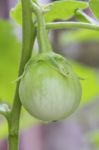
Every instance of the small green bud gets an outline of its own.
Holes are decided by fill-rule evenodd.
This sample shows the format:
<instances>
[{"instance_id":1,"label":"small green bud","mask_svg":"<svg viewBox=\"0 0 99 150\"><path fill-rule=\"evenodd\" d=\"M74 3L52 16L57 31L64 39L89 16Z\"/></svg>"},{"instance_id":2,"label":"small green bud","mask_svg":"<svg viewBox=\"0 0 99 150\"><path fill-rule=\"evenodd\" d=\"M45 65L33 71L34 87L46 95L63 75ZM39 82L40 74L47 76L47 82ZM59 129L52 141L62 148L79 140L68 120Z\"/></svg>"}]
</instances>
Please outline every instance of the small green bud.
<instances>
[{"instance_id":1,"label":"small green bud","mask_svg":"<svg viewBox=\"0 0 99 150\"><path fill-rule=\"evenodd\" d=\"M33 116L41 120L46 121L60 120L65 118L71 114L76 109L80 102L81 94L81 86L78 78L74 72L71 66L66 59L59 55L52 52L48 53L39 54L29 61L25 68L23 77L22 78L20 82L19 91L19 93L20 99L25 109Z\"/></svg>"}]
</instances>

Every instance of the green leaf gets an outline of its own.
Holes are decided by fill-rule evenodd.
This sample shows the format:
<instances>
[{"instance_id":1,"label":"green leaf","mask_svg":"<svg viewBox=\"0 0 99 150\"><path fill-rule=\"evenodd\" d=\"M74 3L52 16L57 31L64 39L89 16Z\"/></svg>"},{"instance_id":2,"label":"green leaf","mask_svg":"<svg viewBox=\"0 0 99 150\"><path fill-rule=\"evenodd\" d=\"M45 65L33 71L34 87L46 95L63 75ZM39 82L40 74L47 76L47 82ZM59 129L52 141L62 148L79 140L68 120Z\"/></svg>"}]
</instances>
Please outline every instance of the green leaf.
<instances>
[{"instance_id":1,"label":"green leaf","mask_svg":"<svg viewBox=\"0 0 99 150\"><path fill-rule=\"evenodd\" d=\"M49 8L49 10L45 15L46 22L47 20L48 22L51 21L58 19L66 20L70 18L74 15L76 9L80 8L81 9L86 9L84 8L88 7L88 3L79 1L71 0L62 0L64 1L59 1L51 3L50 2L50 7L48 6L45 7L46 9Z\"/></svg>"},{"instance_id":2,"label":"green leaf","mask_svg":"<svg viewBox=\"0 0 99 150\"><path fill-rule=\"evenodd\" d=\"M64 43L67 44L73 42L78 42L76 43L80 42L93 41L97 41L98 43L99 39L99 32L91 30L75 30L73 31L69 32L71 31L67 32L67 31L61 34L60 35L59 39L60 39L62 45L64 45Z\"/></svg>"},{"instance_id":3,"label":"green leaf","mask_svg":"<svg viewBox=\"0 0 99 150\"><path fill-rule=\"evenodd\" d=\"M99 0L90 0L89 3L90 8L92 12L97 19L99 19Z\"/></svg>"},{"instance_id":4,"label":"green leaf","mask_svg":"<svg viewBox=\"0 0 99 150\"><path fill-rule=\"evenodd\" d=\"M44 13L45 19L48 22L58 19L60 19L64 20L68 19L74 15L75 10L79 8L82 9L86 9L84 8L88 7L88 3L86 2L71 0L62 0L64 1L59 1L51 3L50 3L47 5L43 6L45 10L49 10L48 11ZM18 23L20 26L22 23L22 9L21 2L19 1L16 6L16 7L11 9L10 14L11 18L15 20L17 24Z\"/></svg>"},{"instance_id":5,"label":"green leaf","mask_svg":"<svg viewBox=\"0 0 99 150\"><path fill-rule=\"evenodd\" d=\"M75 12L75 17L78 21L83 22L88 22L86 23L91 22L92 23L93 22L93 18L92 18L86 14L83 10L77 9Z\"/></svg>"},{"instance_id":6,"label":"green leaf","mask_svg":"<svg viewBox=\"0 0 99 150\"><path fill-rule=\"evenodd\" d=\"M9 22L1 20L0 23L0 99L8 103L11 103L12 100L15 87L16 84L15 83L11 83L17 78L18 67L20 51L20 47L21 48L19 43L14 33L14 27ZM2 102L1 100L0 101L1 102Z\"/></svg>"},{"instance_id":7,"label":"green leaf","mask_svg":"<svg viewBox=\"0 0 99 150\"><path fill-rule=\"evenodd\" d=\"M16 7L11 9L10 14L10 15L13 20L15 20L16 23L20 25L22 24L22 6L20 0L16 5Z\"/></svg>"},{"instance_id":8,"label":"green leaf","mask_svg":"<svg viewBox=\"0 0 99 150\"><path fill-rule=\"evenodd\" d=\"M94 98L99 96L99 82L98 75L99 77L99 73L98 69L97 71L90 67L88 67L74 61L71 61L72 66L76 72L78 76L78 77L82 77L86 79L85 80L81 80L82 90L82 96L81 105L85 105L86 104L92 100L94 100L96 99Z\"/></svg>"},{"instance_id":9,"label":"green leaf","mask_svg":"<svg viewBox=\"0 0 99 150\"><path fill-rule=\"evenodd\" d=\"M88 24L88 20L84 18L81 14L77 14L76 12L75 17L75 19L78 21L83 22L87 22Z\"/></svg>"},{"instance_id":10,"label":"green leaf","mask_svg":"<svg viewBox=\"0 0 99 150\"><path fill-rule=\"evenodd\" d=\"M7 137L8 133L8 126L6 120L3 120L0 116L0 122L1 120L0 125L0 140L1 140Z\"/></svg>"},{"instance_id":11,"label":"green leaf","mask_svg":"<svg viewBox=\"0 0 99 150\"><path fill-rule=\"evenodd\" d=\"M91 17L84 12L85 11L77 10L80 11L75 13L75 17L78 21L83 22L94 24L98 24L98 21L94 18Z\"/></svg>"},{"instance_id":12,"label":"green leaf","mask_svg":"<svg viewBox=\"0 0 99 150\"><path fill-rule=\"evenodd\" d=\"M97 70L90 67L88 67L79 63L75 62L76 61L71 61L71 64L72 66L76 72L79 78L80 77L81 77L85 79L86 80L81 80L82 87L83 93L82 91L82 96L81 105L84 105L92 100L96 99L93 97L98 97L99 95L99 77L98 79L99 74L99 70L97 68ZM59 39L62 45L64 45L64 43L66 48L66 44L71 44L73 41L73 43L75 42L79 43L80 42L93 41L91 42L95 41L99 41L99 33L97 31L85 30L75 30L77 31L65 32L60 35Z\"/></svg>"},{"instance_id":13,"label":"green leaf","mask_svg":"<svg viewBox=\"0 0 99 150\"><path fill-rule=\"evenodd\" d=\"M93 130L93 131L88 133L87 138L89 143L90 141L91 145L94 145L95 148L96 146L96 150L98 150L99 148L99 130L95 129L97 130Z\"/></svg>"}]
</instances>

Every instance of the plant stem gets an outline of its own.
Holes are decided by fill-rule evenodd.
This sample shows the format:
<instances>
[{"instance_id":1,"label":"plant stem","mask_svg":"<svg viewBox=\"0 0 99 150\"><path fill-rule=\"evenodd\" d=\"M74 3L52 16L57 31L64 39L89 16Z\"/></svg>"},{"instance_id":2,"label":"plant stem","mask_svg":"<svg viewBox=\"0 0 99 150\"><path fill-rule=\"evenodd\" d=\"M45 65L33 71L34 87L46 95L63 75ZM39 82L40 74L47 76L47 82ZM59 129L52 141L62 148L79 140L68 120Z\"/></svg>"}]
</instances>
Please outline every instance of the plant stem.
<instances>
[{"instance_id":1,"label":"plant stem","mask_svg":"<svg viewBox=\"0 0 99 150\"><path fill-rule=\"evenodd\" d=\"M88 23L76 22L55 22L53 23L47 23L46 26L47 29L53 29L51 30L60 29L73 28L79 28L83 29L94 30L99 31L99 25L92 24Z\"/></svg>"},{"instance_id":2,"label":"plant stem","mask_svg":"<svg viewBox=\"0 0 99 150\"><path fill-rule=\"evenodd\" d=\"M39 48L39 51L44 52L52 51L52 49L49 41L48 36L46 29L46 26L43 14L43 11L41 7L35 3L33 1L32 6L33 10L37 17L37 24L38 22L37 27L37 36Z\"/></svg>"},{"instance_id":3,"label":"plant stem","mask_svg":"<svg viewBox=\"0 0 99 150\"><path fill-rule=\"evenodd\" d=\"M32 15L31 5L30 0L21 0L22 4L22 23L23 21L22 25L23 33L22 50L21 59L19 68L19 72L18 76L22 75L23 71L24 71L24 67L27 61L30 59L32 51L33 45L35 38L36 31L35 28L33 29ZM19 91L18 93L19 87L19 85L20 81L18 81L16 87L16 89L15 93L13 106L10 114L8 122L9 130L9 134L8 138L9 142L9 150L18 150L18 142L19 128L19 124L21 108L21 104L19 96Z\"/></svg>"}]
</instances>

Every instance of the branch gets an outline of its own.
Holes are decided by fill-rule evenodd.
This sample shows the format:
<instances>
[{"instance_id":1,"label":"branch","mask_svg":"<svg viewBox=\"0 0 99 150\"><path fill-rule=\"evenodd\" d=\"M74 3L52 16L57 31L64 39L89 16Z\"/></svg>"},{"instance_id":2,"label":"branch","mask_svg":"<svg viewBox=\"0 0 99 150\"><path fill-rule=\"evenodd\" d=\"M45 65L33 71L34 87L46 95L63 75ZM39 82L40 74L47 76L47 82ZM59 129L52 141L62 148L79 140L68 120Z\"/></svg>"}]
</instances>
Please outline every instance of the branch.
<instances>
[{"instance_id":1,"label":"branch","mask_svg":"<svg viewBox=\"0 0 99 150\"><path fill-rule=\"evenodd\" d=\"M86 29L99 31L99 25L92 24L88 23L76 22L54 22L52 23L47 23L46 26L47 29L55 30L56 29L60 29L73 28L77 28Z\"/></svg>"}]
</instances>

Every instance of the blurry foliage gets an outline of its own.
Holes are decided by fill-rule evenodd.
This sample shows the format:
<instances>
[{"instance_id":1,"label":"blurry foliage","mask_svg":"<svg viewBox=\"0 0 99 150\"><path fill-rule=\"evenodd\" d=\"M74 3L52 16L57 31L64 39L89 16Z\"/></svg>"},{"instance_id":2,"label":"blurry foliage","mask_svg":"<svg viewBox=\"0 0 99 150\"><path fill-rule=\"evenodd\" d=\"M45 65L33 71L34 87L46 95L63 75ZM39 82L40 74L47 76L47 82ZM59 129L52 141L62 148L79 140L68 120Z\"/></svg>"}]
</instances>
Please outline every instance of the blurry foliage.
<instances>
[{"instance_id":1,"label":"blurry foliage","mask_svg":"<svg viewBox=\"0 0 99 150\"><path fill-rule=\"evenodd\" d=\"M95 99L93 98L99 96L99 69L95 69L87 66L82 65L76 62L72 62L71 60L72 64L72 65L76 71L78 75L79 76L85 79L81 81L83 93L82 94L82 99L81 104L84 104L90 102L88 101ZM92 41L99 41L99 32L95 31L87 30L74 30L70 31L62 32L60 35L59 40L62 46L63 44L64 46L64 42L66 47L66 44L71 44L73 41L73 43L76 42L78 43ZM90 55L89 56L90 58Z\"/></svg>"},{"instance_id":2,"label":"blurry foliage","mask_svg":"<svg viewBox=\"0 0 99 150\"><path fill-rule=\"evenodd\" d=\"M22 130L27 127L30 127L34 122L35 124L39 122L40 123L40 121L38 121L38 120L34 118L22 108L21 118L20 123L20 130ZM8 128L6 120L3 119L1 115L0 117L0 139L2 139L6 137L7 137L8 133Z\"/></svg>"},{"instance_id":3,"label":"blurry foliage","mask_svg":"<svg viewBox=\"0 0 99 150\"><path fill-rule=\"evenodd\" d=\"M87 7L88 7L88 3L84 2L79 1L81 2L79 2L74 0L65 0L63 1L54 2L53 1L52 6L49 7L50 11L47 11L49 12L45 14L45 17L46 21L50 22L54 20L59 19L66 20L71 18L72 16L73 18L74 13L77 8L84 9Z\"/></svg>"},{"instance_id":4,"label":"blurry foliage","mask_svg":"<svg viewBox=\"0 0 99 150\"><path fill-rule=\"evenodd\" d=\"M21 2L19 1L16 6L16 7L11 9L10 14L11 18L14 20L15 20L16 23L20 25L22 24L22 9Z\"/></svg>"},{"instance_id":5,"label":"blurry foliage","mask_svg":"<svg viewBox=\"0 0 99 150\"><path fill-rule=\"evenodd\" d=\"M11 23L1 20L0 23L0 99L5 101L9 103L12 102L12 96L14 95L12 95L15 85L15 83L11 83L15 80L17 76L18 68L19 57L20 51L20 45L14 33L13 25Z\"/></svg>"},{"instance_id":6,"label":"blurry foliage","mask_svg":"<svg viewBox=\"0 0 99 150\"><path fill-rule=\"evenodd\" d=\"M61 1L56 2L58 1L56 1L52 3L49 4L51 5L47 5L43 7L47 10L50 10L48 11L44 14L46 22L50 22L54 20L60 19L62 20L66 20L70 18L74 15L74 13L77 8L84 9L88 7L88 3L86 2L71 0L65 0ZM10 13L11 18L14 20L15 20L15 22L21 25L22 23L22 8L20 0L19 1L14 9L13 7Z\"/></svg>"},{"instance_id":7,"label":"blurry foliage","mask_svg":"<svg viewBox=\"0 0 99 150\"><path fill-rule=\"evenodd\" d=\"M82 86L82 96L81 105L82 105L86 104L92 100L94 100L95 97L99 96L99 77L98 79L99 75L99 70L91 68L92 67L89 67L82 65L79 63L71 61L72 66L76 72L78 76L78 77L82 78L81 82Z\"/></svg>"},{"instance_id":8,"label":"blurry foliage","mask_svg":"<svg viewBox=\"0 0 99 150\"><path fill-rule=\"evenodd\" d=\"M94 149L95 150L99 150L99 130L95 130L97 131L89 132L88 135L86 137L88 143L90 143L91 147L92 150Z\"/></svg>"},{"instance_id":9,"label":"blurry foliage","mask_svg":"<svg viewBox=\"0 0 99 150\"><path fill-rule=\"evenodd\" d=\"M82 42L95 41L99 41L99 32L91 30L85 30L79 29L81 30L75 30L63 32L61 33L59 38L61 43L61 44L68 43L66 44L73 42Z\"/></svg>"},{"instance_id":10,"label":"blurry foliage","mask_svg":"<svg viewBox=\"0 0 99 150\"><path fill-rule=\"evenodd\" d=\"M90 8L92 11L94 15L98 20L99 18L99 0L89 0L89 4Z\"/></svg>"},{"instance_id":11,"label":"blurry foliage","mask_svg":"<svg viewBox=\"0 0 99 150\"><path fill-rule=\"evenodd\" d=\"M15 87L15 82L13 85L12 81L14 81L16 79L18 70L18 64L20 49L20 45L14 33L14 29L13 25L9 22L1 20L0 21L0 101L2 104L2 101L6 102L10 104L12 103L12 99ZM6 124L4 119L3 121L0 117L0 138L5 135L7 135L7 124Z\"/></svg>"}]
</instances>

